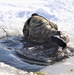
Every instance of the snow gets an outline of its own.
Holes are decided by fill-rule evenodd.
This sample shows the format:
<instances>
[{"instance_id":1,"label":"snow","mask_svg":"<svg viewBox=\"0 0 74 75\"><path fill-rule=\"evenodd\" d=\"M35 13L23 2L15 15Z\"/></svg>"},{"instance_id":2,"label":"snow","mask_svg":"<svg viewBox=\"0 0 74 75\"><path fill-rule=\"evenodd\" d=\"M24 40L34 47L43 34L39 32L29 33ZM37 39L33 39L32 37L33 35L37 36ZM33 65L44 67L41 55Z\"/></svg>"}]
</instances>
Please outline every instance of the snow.
<instances>
[{"instance_id":1,"label":"snow","mask_svg":"<svg viewBox=\"0 0 74 75\"><path fill-rule=\"evenodd\" d=\"M0 37L4 35L5 37L6 33L4 33L4 29L9 35L15 35L13 34L17 35L21 35L23 34L22 31L25 21L30 17L32 13L38 13L38 14L43 16L50 20L51 21L57 24L60 31L66 32L67 34L74 35L74 0L0 0L0 31L2 31L2 33L0 33Z\"/></svg>"},{"instance_id":2,"label":"snow","mask_svg":"<svg viewBox=\"0 0 74 75\"><path fill-rule=\"evenodd\" d=\"M57 25L60 21L61 24L61 22L65 24L66 23L72 25L69 23L72 23L74 15L73 13L74 13L73 7L74 5L74 1L72 0L64 0L66 1L62 0L25 0L27 1L23 0L17 0L19 1L15 0L1 0L0 3L0 19L3 19L5 21L8 19L9 22L12 18L13 21L13 17L15 19L20 18L22 21L24 18L24 22L29 16L30 18L30 16L33 12L37 12L39 14L44 16L49 19L53 21L56 21Z\"/></svg>"},{"instance_id":3,"label":"snow","mask_svg":"<svg viewBox=\"0 0 74 75\"><path fill-rule=\"evenodd\" d=\"M15 0L0 0L0 27L2 23L2 26L5 22L6 23L14 29L14 25L16 28L20 28L21 26L21 30L23 26L25 21L26 21L26 19L30 17L32 13L36 12L37 13L45 17L53 22L54 22L58 25L59 29L60 30L65 31L69 31L74 29L73 27L74 21L73 23L74 19L74 7L73 9L74 5L74 0L25 0L27 1L23 0L17 0L19 1ZM17 27L17 24L19 24L19 27Z\"/></svg>"}]
</instances>

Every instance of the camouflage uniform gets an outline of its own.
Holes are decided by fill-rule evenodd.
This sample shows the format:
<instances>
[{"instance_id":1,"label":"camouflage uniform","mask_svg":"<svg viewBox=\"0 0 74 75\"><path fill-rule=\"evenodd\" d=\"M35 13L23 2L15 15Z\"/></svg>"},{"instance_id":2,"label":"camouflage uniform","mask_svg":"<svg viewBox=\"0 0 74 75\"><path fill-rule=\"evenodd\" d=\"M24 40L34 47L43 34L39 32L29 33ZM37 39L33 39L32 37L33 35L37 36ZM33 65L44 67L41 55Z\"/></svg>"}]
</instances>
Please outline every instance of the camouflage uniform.
<instances>
[{"instance_id":1,"label":"camouflage uniform","mask_svg":"<svg viewBox=\"0 0 74 75\"><path fill-rule=\"evenodd\" d=\"M58 32L58 28L57 25L53 23L45 18L41 16L36 14L37 15L32 15L25 23L23 30L23 35L24 33L25 37L34 42L41 43L48 42L46 41L51 41L51 36L56 35L58 35L66 41L66 44L68 42L67 37L68 36L63 35L63 33L59 31Z\"/></svg>"}]
</instances>

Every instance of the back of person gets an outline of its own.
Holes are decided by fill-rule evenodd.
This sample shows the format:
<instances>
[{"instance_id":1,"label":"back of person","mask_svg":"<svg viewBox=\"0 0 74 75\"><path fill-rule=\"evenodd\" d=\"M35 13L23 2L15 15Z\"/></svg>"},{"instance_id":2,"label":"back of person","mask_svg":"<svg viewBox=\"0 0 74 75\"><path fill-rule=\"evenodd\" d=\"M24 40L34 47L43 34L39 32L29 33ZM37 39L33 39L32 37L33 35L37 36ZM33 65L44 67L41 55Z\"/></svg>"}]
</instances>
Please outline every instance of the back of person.
<instances>
[{"instance_id":1,"label":"back of person","mask_svg":"<svg viewBox=\"0 0 74 75\"><path fill-rule=\"evenodd\" d=\"M30 39L31 41L39 43L43 43L47 41L47 39L48 41L50 37L54 34L56 34L56 30L58 30L58 29L57 25L51 22L45 18L37 14L34 15L33 13L32 15L26 22L24 26L23 32L25 36L26 37Z\"/></svg>"},{"instance_id":2,"label":"back of person","mask_svg":"<svg viewBox=\"0 0 74 75\"><path fill-rule=\"evenodd\" d=\"M60 31L58 31L58 29L57 25L43 17L39 15L34 13L35 14L32 14L30 18L26 21L23 29L23 33L25 37L26 38L30 40L31 41L38 43L43 43L52 41L54 43L58 44L59 46L66 47L66 45L69 41L69 40L68 36L64 34Z\"/></svg>"}]
</instances>

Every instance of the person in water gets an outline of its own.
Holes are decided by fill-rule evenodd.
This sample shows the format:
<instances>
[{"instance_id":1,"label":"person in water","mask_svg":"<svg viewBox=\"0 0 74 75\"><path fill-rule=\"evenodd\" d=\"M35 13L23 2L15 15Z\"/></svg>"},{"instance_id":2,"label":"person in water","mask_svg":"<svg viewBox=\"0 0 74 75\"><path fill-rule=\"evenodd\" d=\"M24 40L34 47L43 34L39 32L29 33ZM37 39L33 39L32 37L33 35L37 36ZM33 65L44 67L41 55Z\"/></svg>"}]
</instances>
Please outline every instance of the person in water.
<instances>
[{"instance_id":1,"label":"person in water","mask_svg":"<svg viewBox=\"0 0 74 75\"><path fill-rule=\"evenodd\" d=\"M23 29L23 33L25 37L26 38L33 42L40 43L47 43L51 42L55 43L59 46L63 48L65 48L66 47L68 42L69 42L69 40L68 36L63 33L60 31L58 31L58 26L54 23L50 21L44 17L37 14L38 13L33 13L29 19L25 22Z\"/></svg>"}]
</instances>

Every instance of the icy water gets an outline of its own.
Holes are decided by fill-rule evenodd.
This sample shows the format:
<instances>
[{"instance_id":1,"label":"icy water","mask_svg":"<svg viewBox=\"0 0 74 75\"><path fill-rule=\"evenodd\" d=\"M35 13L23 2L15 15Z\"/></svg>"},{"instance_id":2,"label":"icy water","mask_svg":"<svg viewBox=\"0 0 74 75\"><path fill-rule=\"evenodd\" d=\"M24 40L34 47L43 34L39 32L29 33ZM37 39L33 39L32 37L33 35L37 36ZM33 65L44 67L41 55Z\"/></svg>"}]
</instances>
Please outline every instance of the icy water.
<instances>
[{"instance_id":1,"label":"icy water","mask_svg":"<svg viewBox=\"0 0 74 75\"><path fill-rule=\"evenodd\" d=\"M23 69L21 70L34 71L38 71L45 72L49 75L49 74L54 75L74 75L74 56L68 58L62 61L55 63L51 65L46 66L40 65L40 62L31 61L31 60L24 59L24 57L15 52L15 49L19 49L24 46L22 45L26 43L23 41L21 36L16 37L18 36L11 36L13 37L9 36L10 37L1 38L0 39L0 62L3 62L16 68ZM74 50L74 34L72 30L68 32L70 40L70 42L68 44L69 49L70 49Z\"/></svg>"},{"instance_id":2,"label":"icy water","mask_svg":"<svg viewBox=\"0 0 74 75\"><path fill-rule=\"evenodd\" d=\"M15 49L18 48L18 49L22 47L23 45L24 44L19 41L21 41L21 37L7 37L9 38L6 37L1 39L0 40L0 62L3 62L14 67L24 70L31 71L37 71L44 67L44 66L37 65L35 64L30 64L22 61L26 61L31 62L25 59L24 58L24 57L15 52Z\"/></svg>"},{"instance_id":3,"label":"icy water","mask_svg":"<svg viewBox=\"0 0 74 75\"><path fill-rule=\"evenodd\" d=\"M57 48L53 49L55 48L48 49L44 49L40 48L43 46L40 44L36 44L29 41L26 42L26 39L24 42L23 37L19 36L20 37L16 36L18 37L14 36L9 36L11 37L5 37L0 39L0 51L1 49L0 53L1 51L0 55L1 53L0 57L0 61L4 62L5 63L9 63L11 66L11 62L13 66L15 64L13 63L12 62L12 58L14 62L15 59L11 57L14 57L24 63L26 62L31 63L28 65L34 64L38 65L36 66L41 65L48 65L54 63L50 60L52 60L56 58L51 56L54 54L54 50L57 50ZM49 56L46 55L50 54L51 55L50 59Z\"/></svg>"},{"instance_id":4,"label":"icy water","mask_svg":"<svg viewBox=\"0 0 74 75\"><path fill-rule=\"evenodd\" d=\"M21 55L16 52L15 53L15 49L18 49L23 48L23 44L25 44L25 43L22 39L24 38L20 36L19 37L17 36L8 36L10 37L5 37L0 39L0 62L3 62L7 64L15 67L23 70L32 71L37 71L42 69L46 67L47 66L43 66L41 65L47 64L48 66L48 63L46 63L35 61L30 60ZM47 68L46 71L48 71ZM52 69L54 70L53 67ZM61 64L60 66L62 66ZM62 64L62 61L61 62ZM28 62L28 63L27 64L27 62ZM53 63L52 62L52 64L53 64ZM56 65L56 67L57 67L57 66Z\"/></svg>"}]
</instances>

